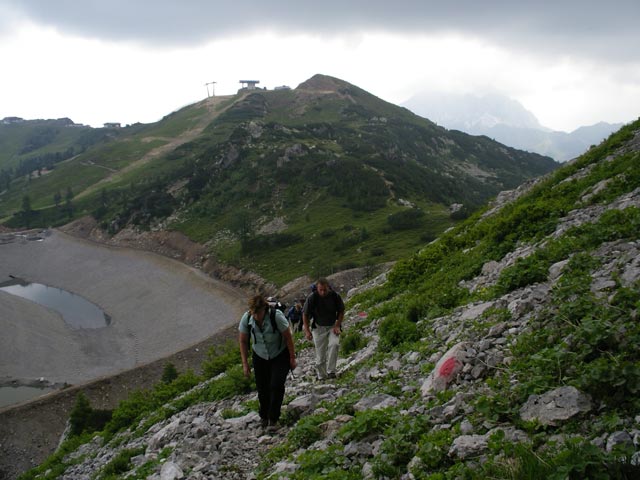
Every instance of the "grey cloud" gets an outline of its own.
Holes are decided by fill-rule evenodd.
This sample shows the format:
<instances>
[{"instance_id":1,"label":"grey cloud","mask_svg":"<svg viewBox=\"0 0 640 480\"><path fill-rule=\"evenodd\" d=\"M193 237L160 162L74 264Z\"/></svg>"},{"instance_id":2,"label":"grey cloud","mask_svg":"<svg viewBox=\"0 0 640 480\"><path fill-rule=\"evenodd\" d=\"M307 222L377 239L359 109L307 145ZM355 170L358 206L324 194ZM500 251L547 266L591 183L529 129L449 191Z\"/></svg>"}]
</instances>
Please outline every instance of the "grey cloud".
<instances>
[{"instance_id":1,"label":"grey cloud","mask_svg":"<svg viewBox=\"0 0 640 480\"><path fill-rule=\"evenodd\" d=\"M188 45L233 34L239 35L259 29L269 29L284 33L305 32L329 36L374 29L391 32L422 33L450 32L471 35L507 46L563 55L593 56L607 59L638 60L636 47L640 42L640 30L636 27L640 14L640 3L636 0L623 0L607 2L582 0L520 2L512 0L461 0L453 2L426 0L331 0L307 2L298 0L244 0L240 1L192 0L36 0L0 0L0 6L7 5L36 22L79 35L118 41L132 41L160 45Z\"/></svg>"}]
</instances>

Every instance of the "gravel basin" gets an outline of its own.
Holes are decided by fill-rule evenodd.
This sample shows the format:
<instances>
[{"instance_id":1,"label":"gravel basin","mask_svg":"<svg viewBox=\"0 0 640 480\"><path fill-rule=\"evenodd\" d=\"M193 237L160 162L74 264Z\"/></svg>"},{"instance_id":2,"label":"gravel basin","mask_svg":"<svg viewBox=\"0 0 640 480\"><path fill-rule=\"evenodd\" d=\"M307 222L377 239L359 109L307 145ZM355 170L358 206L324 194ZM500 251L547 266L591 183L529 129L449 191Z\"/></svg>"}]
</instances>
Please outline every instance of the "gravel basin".
<instances>
[{"instance_id":1,"label":"gravel basin","mask_svg":"<svg viewBox=\"0 0 640 480\"><path fill-rule=\"evenodd\" d=\"M53 384L76 384L117 373L159 359L195 344L237 321L244 309L245 297L241 292L213 279L196 269L157 254L130 249L104 246L69 236L58 231L52 231L38 239L21 238L0 245L0 284L11 281L13 277L66 290L87 299L108 314L111 322L103 328L70 328L58 312L0 290L0 382L28 383L37 380Z\"/></svg>"}]
</instances>

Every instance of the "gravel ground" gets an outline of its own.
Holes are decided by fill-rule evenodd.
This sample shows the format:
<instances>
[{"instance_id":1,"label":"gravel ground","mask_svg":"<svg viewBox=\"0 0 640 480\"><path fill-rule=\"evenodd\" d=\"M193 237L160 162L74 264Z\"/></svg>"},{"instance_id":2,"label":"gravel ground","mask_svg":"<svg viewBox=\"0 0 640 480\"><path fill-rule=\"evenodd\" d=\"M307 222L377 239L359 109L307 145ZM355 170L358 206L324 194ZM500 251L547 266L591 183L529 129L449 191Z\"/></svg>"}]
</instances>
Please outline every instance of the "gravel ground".
<instances>
[{"instance_id":1,"label":"gravel ground","mask_svg":"<svg viewBox=\"0 0 640 480\"><path fill-rule=\"evenodd\" d=\"M244 309L245 294L210 278L200 271L173 260L147 252L98 245L54 231L42 241L21 240L0 245L0 283L11 280L10 275L32 282L53 286L78 294L102 308L111 318L110 326L96 329L73 329L66 325L57 312L0 291L0 379L18 379L25 382L43 377L51 383L77 384L132 368L166 356L195 344L235 322Z\"/></svg>"}]
</instances>

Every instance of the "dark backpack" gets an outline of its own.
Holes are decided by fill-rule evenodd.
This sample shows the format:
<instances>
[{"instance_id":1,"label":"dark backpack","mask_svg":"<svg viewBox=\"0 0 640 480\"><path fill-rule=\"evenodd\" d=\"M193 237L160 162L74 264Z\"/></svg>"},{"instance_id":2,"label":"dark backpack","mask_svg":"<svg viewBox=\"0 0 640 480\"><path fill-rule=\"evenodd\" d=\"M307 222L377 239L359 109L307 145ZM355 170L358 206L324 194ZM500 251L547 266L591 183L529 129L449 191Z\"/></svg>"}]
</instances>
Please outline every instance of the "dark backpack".
<instances>
[{"instance_id":1,"label":"dark backpack","mask_svg":"<svg viewBox=\"0 0 640 480\"><path fill-rule=\"evenodd\" d=\"M291 307L290 307L286 314L286 318L291 322L289 323L297 323L301 321L302 319L302 309L298 310L297 310L295 305Z\"/></svg>"}]
</instances>

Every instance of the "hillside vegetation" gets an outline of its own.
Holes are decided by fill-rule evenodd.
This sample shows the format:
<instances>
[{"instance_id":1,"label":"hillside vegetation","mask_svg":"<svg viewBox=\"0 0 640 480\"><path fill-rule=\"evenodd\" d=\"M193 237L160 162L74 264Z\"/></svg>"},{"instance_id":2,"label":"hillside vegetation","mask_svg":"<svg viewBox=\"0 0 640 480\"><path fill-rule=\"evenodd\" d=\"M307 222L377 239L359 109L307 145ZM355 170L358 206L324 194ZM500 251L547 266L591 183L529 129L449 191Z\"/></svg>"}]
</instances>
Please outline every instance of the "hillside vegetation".
<instances>
[{"instance_id":1,"label":"hillside vegetation","mask_svg":"<svg viewBox=\"0 0 640 480\"><path fill-rule=\"evenodd\" d=\"M635 121L572 163L547 176L500 195L498 199L394 267L393 271L350 294L338 379L335 383L313 383L312 348L298 338L300 367L287 388L285 427L272 437L257 428L256 399L240 373L236 346L212 356L204 369L207 380L188 372L159 384L153 391L133 395L98 426L91 422L102 415L79 402L88 419L75 423L76 432L46 464L22 477L26 478L78 478L88 474L96 478L194 478L387 479L530 479L637 478L640 474L640 329L637 318L640 299L640 123Z\"/></svg>"},{"instance_id":2,"label":"hillside vegetation","mask_svg":"<svg viewBox=\"0 0 640 480\"><path fill-rule=\"evenodd\" d=\"M305 274L326 274L357 266L381 263L408 255L500 192L557 167L551 159L506 147L489 139L446 130L401 108L383 101L351 84L318 74L291 91L243 91L231 98L209 99L169 115L157 124L119 129L117 140L101 143L57 166L50 174L27 181L15 179L1 198L0 208L12 216L5 224L14 227L58 225L85 215L93 215L104 231L114 236L124 229L179 231L203 245L220 262L252 270L278 285Z\"/></svg>"}]
</instances>

